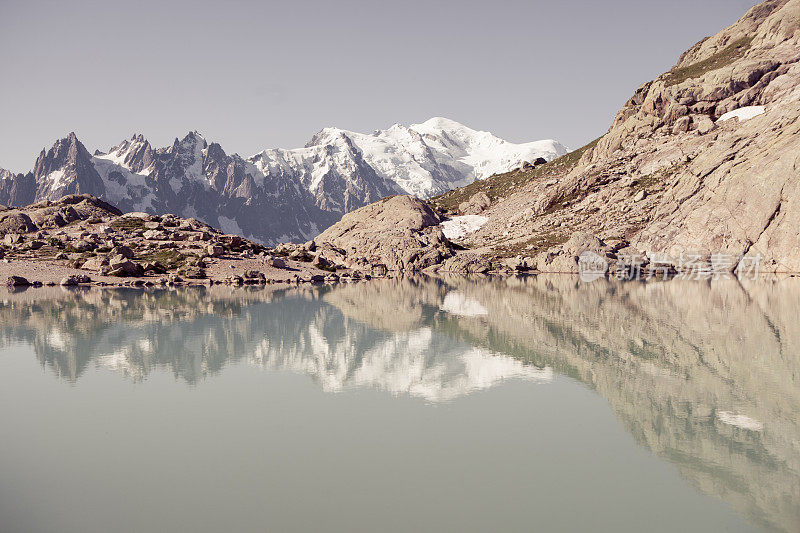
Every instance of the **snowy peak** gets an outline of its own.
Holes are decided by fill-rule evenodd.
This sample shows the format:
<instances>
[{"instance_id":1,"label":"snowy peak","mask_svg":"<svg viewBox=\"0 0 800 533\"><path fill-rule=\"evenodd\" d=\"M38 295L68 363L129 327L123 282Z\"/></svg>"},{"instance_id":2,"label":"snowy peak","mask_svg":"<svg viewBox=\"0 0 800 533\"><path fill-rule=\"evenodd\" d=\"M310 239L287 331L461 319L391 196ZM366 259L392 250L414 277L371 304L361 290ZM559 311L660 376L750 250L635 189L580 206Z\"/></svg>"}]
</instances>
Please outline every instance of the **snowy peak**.
<instances>
[{"instance_id":1,"label":"snowy peak","mask_svg":"<svg viewBox=\"0 0 800 533\"><path fill-rule=\"evenodd\" d=\"M556 141L546 140L520 144L510 143L488 132L474 130L453 120L441 117L434 117L422 123L409 126L395 124L385 130L376 130L369 135L331 127L325 128L313 136L304 148L305 152L289 151L294 159L312 154L317 157L326 157L330 159L324 167L325 172L349 162L341 152L350 152L352 157L363 161L375 171L375 179L401 192L426 198L495 174L508 171L541 157L550 160L568 152L567 148ZM307 151L324 146L340 148L320 154ZM254 157L264 163L270 154L263 152ZM320 177L307 180L315 186L322 181ZM339 153L338 159L332 155Z\"/></svg>"},{"instance_id":2,"label":"snowy peak","mask_svg":"<svg viewBox=\"0 0 800 533\"><path fill-rule=\"evenodd\" d=\"M142 134L134 134L130 140L124 140L118 145L111 148L107 154L97 153L95 157L105 158L135 173L139 173L152 166L154 158L154 152L150 144Z\"/></svg>"}]
</instances>

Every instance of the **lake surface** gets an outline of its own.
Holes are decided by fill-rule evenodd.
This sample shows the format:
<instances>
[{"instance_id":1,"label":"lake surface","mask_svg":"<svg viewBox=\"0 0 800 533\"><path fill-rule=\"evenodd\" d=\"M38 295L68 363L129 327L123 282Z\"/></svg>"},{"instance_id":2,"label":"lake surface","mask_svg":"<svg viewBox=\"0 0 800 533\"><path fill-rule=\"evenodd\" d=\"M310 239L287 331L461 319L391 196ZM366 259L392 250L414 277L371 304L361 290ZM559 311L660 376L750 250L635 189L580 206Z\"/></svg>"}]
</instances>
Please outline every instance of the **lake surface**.
<instances>
[{"instance_id":1,"label":"lake surface","mask_svg":"<svg viewBox=\"0 0 800 533\"><path fill-rule=\"evenodd\" d=\"M594 531L623 532L800 531L800 280L622 283L599 280L587 284L563 275L502 279L407 279L276 291L219 287L156 291L39 289L0 294L0 532L250 531Z\"/></svg>"}]
</instances>

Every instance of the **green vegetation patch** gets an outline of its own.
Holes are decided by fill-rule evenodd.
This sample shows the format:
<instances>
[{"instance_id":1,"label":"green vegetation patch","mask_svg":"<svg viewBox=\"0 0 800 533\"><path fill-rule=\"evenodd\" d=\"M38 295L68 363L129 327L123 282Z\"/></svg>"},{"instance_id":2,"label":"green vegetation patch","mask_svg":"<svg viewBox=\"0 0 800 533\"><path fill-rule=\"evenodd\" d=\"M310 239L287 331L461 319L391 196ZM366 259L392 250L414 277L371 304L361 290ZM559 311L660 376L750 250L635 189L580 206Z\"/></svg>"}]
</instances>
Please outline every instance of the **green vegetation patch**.
<instances>
[{"instance_id":1,"label":"green vegetation patch","mask_svg":"<svg viewBox=\"0 0 800 533\"><path fill-rule=\"evenodd\" d=\"M189 256L170 248L171 249L160 249L148 252L138 255L136 259L152 263L157 262L161 264L169 270L171 270L185 265Z\"/></svg>"},{"instance_id":2,"label":"green vegetation patch","mask_svg":"<svg viewBox=\"0 0 800 533\"><path fill-rule=\"evenodd\" d=\"M110 223L109 226L116 229L120 230L129 231L141 229L145 229L145 220L135 217L120 217Z\"/></svg>"},{"instance_id":3,"label":"green vegetation patch","mask_svg":"<svg viewBox=\"0 0 800 533\"><path fill-rule=\"evenodd\" d=\"M728 46L710 57L687 66L678 68L674 68L663 76L664 82L667 87L681 83L689 79L699 78L708 72L724 67L741 58L749 50L753 37L744 37L733 42Z\"/></svg>"},{"instance_id":4,"label":"green vegetation patch","mask_svg":"<svg viewBox=\"0 0 800 533\"><path fill-rule=\"evenodd\" d=\"M534 256L541 252L562 244L567 241L569 235L565 232L557 232L553 231L535 235L526 240L508 244L502 244L494 248L495 253L500 257L514 257L518 255L530 256Z\"/></svg>"}]
</instances>

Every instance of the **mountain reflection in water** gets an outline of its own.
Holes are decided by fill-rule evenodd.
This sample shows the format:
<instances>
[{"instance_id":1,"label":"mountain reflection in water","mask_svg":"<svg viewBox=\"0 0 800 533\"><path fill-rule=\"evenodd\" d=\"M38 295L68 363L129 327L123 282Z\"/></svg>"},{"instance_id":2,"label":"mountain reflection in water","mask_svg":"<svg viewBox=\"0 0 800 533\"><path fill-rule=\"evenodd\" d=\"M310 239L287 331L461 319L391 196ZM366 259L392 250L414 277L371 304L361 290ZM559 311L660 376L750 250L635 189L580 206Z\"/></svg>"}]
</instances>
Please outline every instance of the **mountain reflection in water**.
<instances>
[{"instance_id":1,"label":"mountain reflection in water","mask_svg":"<svg viewBox=\"0 0 800 533\"><path fill-rule=\"evenodd\" d=\"M327 392L365 386L435 402L453 399L511 378L547 384L557 373L579 380L605 398L621 423L641 445L677 466L681 474L704 492L719 496L754 524L781 531L800 530L800 322L800 281L623 283L599 280L585 285L569 277L543 276L496 280L460 278L387 280L351 285L271 291L219 287L155 291L42 289L0 294L0 345L21 342L33 347L41 365L73 384L91 367L110 368L133 380L144 380L150 373L167 370L180 380L196 385L233 362L245 362L268 369L307 374Z\"/></svg>"}]
</instances>

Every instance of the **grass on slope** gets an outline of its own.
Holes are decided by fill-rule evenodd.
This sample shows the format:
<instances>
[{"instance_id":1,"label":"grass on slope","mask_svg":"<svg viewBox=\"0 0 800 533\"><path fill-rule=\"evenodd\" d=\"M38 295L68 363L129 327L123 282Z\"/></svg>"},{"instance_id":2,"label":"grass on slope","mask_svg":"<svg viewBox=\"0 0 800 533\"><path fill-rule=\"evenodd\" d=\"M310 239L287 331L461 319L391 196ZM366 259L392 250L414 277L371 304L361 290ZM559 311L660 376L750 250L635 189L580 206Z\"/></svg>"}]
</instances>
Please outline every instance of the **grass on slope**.
<instances>
[{"instance_id":1,"label":"grass on slope","mask_svg":"<svg viewBox=\"0 0 800 533\"><path fill-rule=\"evenodd\" d=\"M728 46L710 57L687 66L673 69L664 75L664 80L667 87L681 83L689 79L699 78L706 73L723 67L728 65L740 58L745 54L750 47L753 37L744 37L733 42Z\"/></svg>"},{"instance_id":2,"label":"grass on slope","mask_svg":"<svg viewBox=\"0 0 800 533\"><path fill-rule=\"evenodd\" d=\"M533 169L524 171L519 169L502 174L498 174L482 180L478 180L468 185L429 199L428 202L431 207L444 213L455 212L458 208L459 204L466 201L478 192L485 192L493 202L498 199L506 197L529 182L544 178L551 178L567 174L576 166L583 154L596 145L602 136L580 148Z\"/></svg>"}]
</instances>

